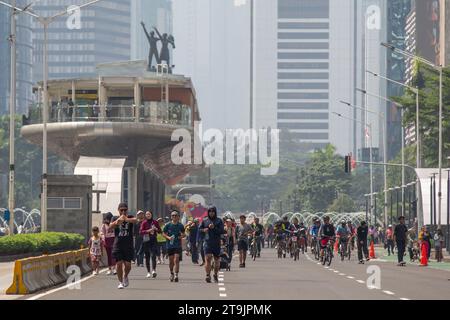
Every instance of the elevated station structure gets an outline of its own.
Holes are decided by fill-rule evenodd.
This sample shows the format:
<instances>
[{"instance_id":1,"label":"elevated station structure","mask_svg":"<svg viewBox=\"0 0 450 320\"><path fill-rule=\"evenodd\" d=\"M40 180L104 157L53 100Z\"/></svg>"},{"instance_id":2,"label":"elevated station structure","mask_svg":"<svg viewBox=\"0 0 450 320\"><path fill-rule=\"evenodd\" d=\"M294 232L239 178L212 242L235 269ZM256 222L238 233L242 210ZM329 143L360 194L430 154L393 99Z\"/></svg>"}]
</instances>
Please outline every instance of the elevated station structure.
<instances>
[{"instance_id":1,"label":"elevated station structure","mask_svg":"<svg viewBox=\"0 0 450 320\"><path fill-rule=\"evenodd\" d=\"M173 131L180 128L185 128L193 134L194 122L200 120L195 90L191 79L180 75L168 74L163 66L157 69L162 72L148 72L146 61L129 61L103 64L97 66L98 78L52 80L48 81L49 103L47 131L48 135L48 149L75 164L75 174L92 174L94 186L93 203L94 212L115 212L118 201L128 202L130 210L152 209L156 215L163 215L165 186L177 184L193 170L202 168L194 165L174 165L171 160L171 151L176 142L170 141ZM38 103L30 108L28 117L25 117L21 133L28 141L42 146L43 129L42 118L42 103ZM42 90L42 82L35 87L36 100L41 102Z\"/></svg>"}]
</instances>

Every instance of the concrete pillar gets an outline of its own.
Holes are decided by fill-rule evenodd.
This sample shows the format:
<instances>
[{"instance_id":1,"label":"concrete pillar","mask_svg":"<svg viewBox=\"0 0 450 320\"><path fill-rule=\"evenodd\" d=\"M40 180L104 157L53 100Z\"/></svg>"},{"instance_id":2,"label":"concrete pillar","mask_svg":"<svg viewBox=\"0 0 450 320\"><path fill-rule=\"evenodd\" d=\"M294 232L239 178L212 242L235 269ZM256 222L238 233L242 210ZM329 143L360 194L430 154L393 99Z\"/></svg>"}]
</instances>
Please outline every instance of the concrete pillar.
<instances>
[{"instance_id":1,"label":"concrete pillar","mask_svg":"<svg viewBox=\"0 0 450 320\"><path fill-rule=\"evenodd\" d=\"M99 77L98 82L98 101L100 108L100 119L101 121L105 121L106 116L107 96L107 91L104 85L102 77Z\"/></svg>"},{"instance_id":2,"label":"concrete pillar","mask_svg":"<svg viewBox=\"0 0 450 320\"><path fill-rule=\"evenodd\" d=\"M134 84L134 103L135 107L134 110L135 122L139 122L140 120L140 112L139 112L141 104L141 88L139 82L139 81L136 77Z\"/></svg>"},{"instance_id":3,"label":"concrete pillar","mask_svg":"<svg viewBox=\"0 0 450 320\"><path fill-rule=\"evenodd\" d=\"M75 81L73 80L71 84L72 94L72 101L74 105L73 107L72 114L72 122L74 122L76 117L76 109L77 111L76 104L76 90Z\"/></svg>"}]
</instances>

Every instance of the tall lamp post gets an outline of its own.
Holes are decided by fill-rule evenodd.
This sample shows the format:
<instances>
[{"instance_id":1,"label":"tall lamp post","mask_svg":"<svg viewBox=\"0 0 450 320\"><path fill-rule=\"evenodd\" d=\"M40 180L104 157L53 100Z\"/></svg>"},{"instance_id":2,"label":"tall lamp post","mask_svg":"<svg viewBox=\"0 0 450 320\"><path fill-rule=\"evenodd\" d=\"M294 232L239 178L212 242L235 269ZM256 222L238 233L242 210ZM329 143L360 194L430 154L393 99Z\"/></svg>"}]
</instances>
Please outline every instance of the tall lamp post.
<instances>
[{"instance_id":1,"label":"tall lamp post","mask_svg":"<svg viewBox=\"0 0 450 320\"><path fill-rule=\"evenodd\" d=\"M43 126L43 163L42 184L41 207L41 231L44 232L47 230L47 162L48 158L47 143L47 129L48 107L48 26L58 18L72 13L75 9L67 9L51 16L43 17L33 12L28 8L32 5L30 3L24 10L13 5L0 1L0 4L4 5L16 11L25 13L37 19L37 20L42 26L44 30L43 61L43 77L44 75L43 84ZM77 6L77 10L96 3L103 0L96 0Z\"/></svg>"},{"instance_id":2,"label":"tall lamp post","mask_svg":"<svg viewBox=\"0 0 450 320\"><path fill-rule=\"evenodd\" d=\"M402 127L401 138L401 148L402 172L401 170L402 178L402 185L405 185L405 139L404 135L405 133L405 129L403 124L404 114L404 106L386 97L381 96L376 94L367 92L367 91L362 89L356 88L357 91L359 91L365 95L370 96L392 103L401 110ZM386 118L384 117L384 113L382 113L384 118L383 123L385 139L384 144L385 144L384 151L384 160L387 164L387 137L386 122L385 124ZM402 189L402 202L405 198L405 191L406 190ZM387 175L387 168L388 167L384 166L385 174L385 180ZM402 216L405 212L403 206L402 208ZM386 189L386 184L385 187Z\"/></svg>"},{"instance_id":3,"label":"tall lamp post","mask_svg":"<svg viewBox=\"0 0 450 320\"><path fill-rule=\"evenodd\" d=\"M344 116L341 114L334 112L333 113L333 114L344 119L350 120L361 124L367 128L369 132L370 140L369 152L370 154L370 210L372 213L373 203L373 155L372 134L372 127L371 123L366 123L357 119L355 119L348 117Z\"/></svg>"},{"instance_id":4,"label":"tall lamp post","mask_svg":"<svg viewBox=\"0 0 450 320\"><path fill-rule=\"evenodd\" d=\"M398 85L406 88L412 91L416 96L416 167L421 169L421 141L420 134L419 109L420 111L419 102L419 90L417 86L416 88L397 81L378 74L374 72L367 70L366 72L376 77L378 77L387 81ZM385 101L393 103L398 106L403 108L403 106L392 100L386 98ZM402 145L405 143L403 139ZM402 122L403 120L403 114L402 116ZM402 126L403 128L403 123ZM403 130L404 132L404 127Z\"/></svg>"},{"instance_id":5,"label":"tall lamp post","mask_svg":"<svg viewBox=\"0 0 450 320\"><path fill-rule=\"evenodd\" d=\"M442 132L443 114L443 66L439 64L439 66L432 62L427 60L422 57L418 56L397 48L391 44L387 43L381 43L381 45L389 49L394 52L402 55L410 59L414 59L431 67L439 72L439 157L438 161L439 171L438 194L438 227L441 228L441 215L442 193L442 164L443 142Z\"/></svg>"},{"instance_id":6,"label":"tall lamp post","mask_svg":"<svg viewBox=\"0 0 450 320\"><path fill-rule=\"evenodd\" d=\"M386 136L385 115L383 112L376 112L372 110L370 110L367 105L366 108L360 107L344 101L339 102L348 106L362 111L379 115L381 122L383 126L382 133L383 131L383 141L384 139L383 148L383 152L384 162L387 162L386 156L386 143L385 143L387 140ZM385 165L383 166L384 170L384 189L388 188L387 187L387 166ZM387 194L385 194L384 201L385 205L384 206L384 211L385 221L387 218ZM371 174L371 176L371 181L373 178ZM362 91L366 92L365 90ZM356 89L359 90L361 89Z\"/></svg>"}]
</instances>

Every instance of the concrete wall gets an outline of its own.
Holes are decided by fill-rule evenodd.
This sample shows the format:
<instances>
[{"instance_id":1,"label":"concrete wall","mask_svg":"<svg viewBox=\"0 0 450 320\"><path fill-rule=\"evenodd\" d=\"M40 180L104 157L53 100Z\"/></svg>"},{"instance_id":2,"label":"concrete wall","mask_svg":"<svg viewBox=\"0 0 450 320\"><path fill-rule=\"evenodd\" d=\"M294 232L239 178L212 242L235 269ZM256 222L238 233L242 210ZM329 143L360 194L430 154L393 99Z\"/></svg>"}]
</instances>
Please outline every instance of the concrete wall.
<instances>
[{"instance_id":1,"label":"concrete wall","mask_svg":"<svg viewBox=\"0 0 450 320\"><path fill-rule=\"evenodd\" d=\"M83 235L87 240L91 232L92 220L91 208L92 194L92 177L85 175L64 176L62 175L48 175L48 197L77 197L81 198L81 209L48 209L47 220L48 231L78 233Z\"/></svg>"}]
</instances>

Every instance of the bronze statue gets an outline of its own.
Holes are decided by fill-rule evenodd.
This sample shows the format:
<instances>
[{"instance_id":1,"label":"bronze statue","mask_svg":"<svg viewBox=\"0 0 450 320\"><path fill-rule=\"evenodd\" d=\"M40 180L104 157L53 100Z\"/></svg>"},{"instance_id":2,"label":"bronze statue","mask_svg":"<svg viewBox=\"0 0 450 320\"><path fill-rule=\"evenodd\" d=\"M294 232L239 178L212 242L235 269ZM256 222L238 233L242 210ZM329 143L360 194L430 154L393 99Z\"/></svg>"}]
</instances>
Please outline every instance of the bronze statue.
<instances>
[{"instance_id":1,"label":"bronze statue","mask_svg":"<svg viewBox=\"0 0 450 320\"><path fill-rule=\"evenodd\" d=\"M169 73L173 72L172 71L172 67L170 63L170 59L169 44L171 44L174 50L175 48L175 44L174 37L165 33L162 36L156 27L154 27L154 29L158 36L160 41L161 41L162 45L160 56L160 62L164 60L167 64L169 69Z\"/></svg>"},{"instance_id":2,"label":"bronze statue","mask_svg":"<svg viewBox=\"0 0 450 320\"><path fill-rule=\"evenodd\" d=\"M161 63L160 57L158 53L157 42L162 40L160 40L160 38L155 37L155 35L154 31L151 31L150 34L148 32L143 21L141 21L141 24L143 28L147 38L150 46L149 52L148 71L152 70L152 65L153 57L155 57L156 63L159 64Z\"/></svg>"}]
</instances>

